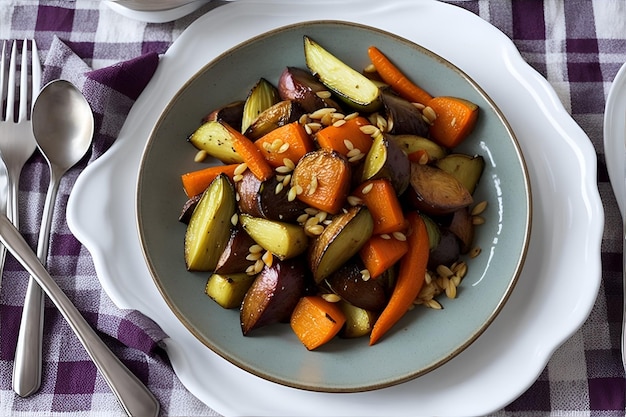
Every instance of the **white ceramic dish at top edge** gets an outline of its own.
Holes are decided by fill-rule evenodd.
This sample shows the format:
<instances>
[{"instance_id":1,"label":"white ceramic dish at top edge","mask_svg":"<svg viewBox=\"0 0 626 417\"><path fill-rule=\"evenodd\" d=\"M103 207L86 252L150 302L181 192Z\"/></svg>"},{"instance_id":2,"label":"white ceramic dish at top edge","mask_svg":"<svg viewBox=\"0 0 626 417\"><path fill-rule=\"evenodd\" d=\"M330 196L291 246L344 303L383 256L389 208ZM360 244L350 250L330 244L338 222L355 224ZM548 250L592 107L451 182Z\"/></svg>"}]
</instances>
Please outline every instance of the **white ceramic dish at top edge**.
<instances>
[{"instance_id":1,"label":"white ceramic dish at top edge","mask_svg":"<svg viewBox=\"0 0 626 417\"><path fill-rule=\"evenodd\" d=\"M605 107L604 124L604 146L607 169L610 179L622 217L624 218L626 207L626 168L624 164L626 159L625 155L626 151L626 62L620 69L616 75L609 91Z\"/></svg>"},{"instance_id":2,"label":"white ceramic dish at top edge","mask_svg":"<svg viewBox=\"0 0 626 417\"><path fill-rule=\"evenodd\" d=\"M491 25L463 9L432 1L397 0L383 3L374 0L320 1L310 5L278 0L238 1L211 11L190 26L164 56L156 74L132 110L118 140L107 153L83 172L69 201L68 220L71 229L91 252L104 289L120 307L138 309L155 320L170 336L165 345L179 379L194 395L223 415L429 415L452 416L483 415L503 407L524 392L535 380L554 351L583 324L593 305L600 281L600 246L603 224L603 213L596 184L594 151L587 137L566 112L548 83L525 63L509 39ZM453 62L483 87L505 114L517 136L528 164L533 192L533 233L524 271L508 303L493 324L472 346L443 366L415 380L388 388L364 393L328 394L292 389L260 379L226 362L195 339L176 319L158 293L144 263L134 225L134 180L145 141L163 108L183 83L209 60L246 39L280 26L325 18L352 21L396 33L423 46ZM455 37L456 42L448 42L449 27L471 32L473 37ZM112 220L105 224L93 221L94 216ZM206 41L213 35L220 43ZM332 5L332 16L324 11Z\"/></svg>"},{"instance_id":3,"label":"white ceramic dish at top edge","mask_svg":"<svg viewBox=\"0 0 626 417\"><path fill-rule=\"evenodd\" d=\"M114 1L107 0L103 2L111 9L122 16L135 20L148 23L164 23L179 19L192 13L208 3L209 0L198 0L169 9L153 11L134 10Z\"/></svg>"}]
</instances>

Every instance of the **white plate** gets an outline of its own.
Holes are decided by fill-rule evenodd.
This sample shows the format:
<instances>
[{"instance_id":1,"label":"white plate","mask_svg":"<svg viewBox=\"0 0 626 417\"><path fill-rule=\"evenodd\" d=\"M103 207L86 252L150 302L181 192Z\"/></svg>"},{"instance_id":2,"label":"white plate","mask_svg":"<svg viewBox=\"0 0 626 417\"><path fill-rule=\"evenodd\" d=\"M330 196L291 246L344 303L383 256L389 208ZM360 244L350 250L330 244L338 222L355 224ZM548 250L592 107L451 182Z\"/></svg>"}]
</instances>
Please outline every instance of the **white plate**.
<instances>
[{"instance_id":1,"label":"white plate","mask_svg":"<svg viewBox=\"0 0 626 417\"><path fill-rule=\"evenodd\" d=\"M608 95L605 108L604 123L604 144L605 156L609 177L623 218L624 218L626 207L626 168L624 164L626 159L625 155L626 151L626 62L620 69L615 77Z\"/></svg>"},{"instance_id":2,"label":"white plate","mask_svg":"<svg viewBox=\"0 0 626 417\"><path fill-rule=\"evenodd\" d=\"M427 0L348 0L338 3L334 0L298 3L287 0L239 0L216 9L194 22L165 54L154 77L133 108L118 140L104 156L87 168L78 181L68 204L69 227L91 252L104 289L119 307L137 309L155 320L168 333L167 350L178 377L193 394L220 413L228 415L412 415L464 416L485 414L501 408L522 394L540 374L553 352L583 324L594 303L601 277L600 248L604 217L597 187L595 152L588 138L564 109L549 83L524 62L508 37L478 17L458 7ZM144 263L134 221L135 180L144 144L162 110L180 87L211 58L247 39L279 26L323 18L351 21L384 29L416 42L451 61L481 85L503 111L519 140L528 165L533 193L533 229L527 261L514 293L497 319L477 341L450 362L421 378L383 390L351 394L326 394L287 388L261 379L235 367L201 344L173 315L158 292ZM473 36L450 33L451 27Z\"/></svg>"}]
</instances>

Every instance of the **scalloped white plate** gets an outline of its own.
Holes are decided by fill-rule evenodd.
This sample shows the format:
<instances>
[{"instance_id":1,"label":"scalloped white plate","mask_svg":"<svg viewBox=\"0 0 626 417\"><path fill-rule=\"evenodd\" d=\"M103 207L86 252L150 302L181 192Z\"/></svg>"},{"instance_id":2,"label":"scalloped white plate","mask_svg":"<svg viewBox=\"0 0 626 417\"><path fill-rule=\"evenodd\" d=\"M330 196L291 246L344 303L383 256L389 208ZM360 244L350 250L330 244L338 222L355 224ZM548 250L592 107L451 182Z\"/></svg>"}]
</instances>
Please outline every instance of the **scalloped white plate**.
<instances>
[{"instance_id":1,"label":"scalloped white plate","mask_svg":"<svg viewBox=\"0 0 626 417\"><path fill-rule=\"evenodd\" d=\"M605 108L604 123L604 146L606 163L609 176L618 205L623 218L625 218L626 204L626 169L625 165L626 141L626 62L620 69L615 77L608 94Z\"/></svg>"},{"instance_id":2,"label":"scalloped white plate","mask_svg":"<svg viewBox=\"0 0 626 417\"><path fill-rule=\"evenodd\" d=\"M600 282L600 247L604 216L597 188L595 153L589 139L564 109L548 82L523 61L511 41L494 27L461 8L427 0L395 0L382 3L377 0L321 0L312 4L294 3L287 0L239 1L217 8L193 23L166 53L154 77L134 107L115 145L80 176L68 204L69 227L91 252L104 289L119 307L137 309L155 320L170 336L165 345L177 375L193 394L220 413L230 415L412 415L464 416L485 414L501 408L522 394L540 374L553 352L583 324L593 306ZM511 297L497 319L475 343L445 365L417 379L385 389L355 394L327 394L289 388L260 379L230 364L199 342L176 318L158 292L144 262L136 231L134 210L136 177L143 148L159 115L176 92L200 68L222 52L250 38L277 27L299 22L322 19L345 20L377 27L414 41L449 60L473 78L498 105L516 133L528 166L533 194L533 232L524 270ZM449 28L457 28L473 36L454 36Z\"/></svg>"}]
</instances>

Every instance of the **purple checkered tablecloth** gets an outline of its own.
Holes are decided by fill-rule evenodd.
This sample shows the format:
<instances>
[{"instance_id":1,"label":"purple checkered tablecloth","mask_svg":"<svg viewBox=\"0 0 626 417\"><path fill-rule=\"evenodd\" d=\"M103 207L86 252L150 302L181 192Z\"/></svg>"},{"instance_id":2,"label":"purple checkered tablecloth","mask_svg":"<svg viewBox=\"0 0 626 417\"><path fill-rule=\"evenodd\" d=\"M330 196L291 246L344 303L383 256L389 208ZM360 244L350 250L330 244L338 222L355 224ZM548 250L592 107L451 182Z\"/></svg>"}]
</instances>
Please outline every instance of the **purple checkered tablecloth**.
<instances>
[{"instance_id":1,"label":"purple checkered tablecloth","mask_svg":"<svg viewBox=\"0 0 626 417\"><path fill-rule=\"evenodd\" d=\"M619 341L622 312L622 242L620 213L609 183L603 148L603 115L606 96L617 72L626 59L626 2L622 0L476 0L453 2L491 23L512 39L526 61L550 82L565 107L590 138L596 150L598 163L598 186L605 210L605 229L602 244L602 283L595 306L583 327L557 350L538 379L525 393L493 416L624 416L626 386L621 362ZM0 5L0 40L34 38L38 43L46 80L61 76L74 82L82 88L96 114L96 133L91 155L64 177L56 206L57 213L64 213L68 195L77 176L86 165L104 152L114 141L128 111L158 64L158 59L193 20L213 7L208 4L192 14L169 23L143 23L119 16L98 0L57 1L1 0ZM70 416L124 415L108 387L49 299L46 304L44 378L40 392L28 398L19 398L11 389L11 377L15 347L27 277L16 261L9 256L0 293L0 416ZM90 254L71 234L62 215L57 215L53 225L48 267L57 281L123 362L149 387L161 403L162 416L204 416L217 414L190 394L176 377L159 342L164 335L154 323L137 312L118 310L100 287ZM36 153L26 166L20 186L20 195L22 231L29 242L35 246L47 182L48 169L43 158Z\"/></svg>"}]
</instances>

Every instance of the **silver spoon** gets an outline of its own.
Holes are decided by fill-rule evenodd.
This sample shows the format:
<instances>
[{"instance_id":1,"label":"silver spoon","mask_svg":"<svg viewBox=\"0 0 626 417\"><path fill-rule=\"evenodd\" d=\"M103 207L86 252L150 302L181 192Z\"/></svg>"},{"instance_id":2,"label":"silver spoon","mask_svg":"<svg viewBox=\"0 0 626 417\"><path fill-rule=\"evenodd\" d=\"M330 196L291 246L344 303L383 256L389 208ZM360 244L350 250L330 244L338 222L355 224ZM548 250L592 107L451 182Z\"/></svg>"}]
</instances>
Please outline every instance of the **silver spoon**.
<instances>
[{"instance_id":1,"label":"silver spoon","mask_svg":"<svg viewBox=\"0 0 626 417\"><path fill-rule=\"evenodd\" d=\"M48 253L50 229L58 187L61 179L66 172L82 159L91 145L94 121L91 109L81 92L70 82L63 80L57 80L49 83L42 89L33 107L33 130L39 149L47 161L50 169L50 180L45 202L38 244L37 256L41 264L45 265ZM37 391L41 381L43 309L43 296L42 289L34 277L31 277L27 291L14 364L13 383L14 390L21 396L29 395ZM106 347L86 323L74 324L70 324L126 410L131 415L157 415L159 407L158 402L140 381L133 376ZM60 295L56 295L57 300L50 297L58 305ZM60 308L63 314L69 307ZM70 301L64 297L63 303L66 304Z\"/></svg>"},{"instance_id":2,"label":"silver spoon","mask_svg":"<svg viewBox=\"0 0 626 417\"><path fill-rule=\"evenodd\" d=\"M62 176L83 157L89 148L92 140L94 120L90 107L80 92L70 82L57 80L46 85L41 91L34 105L32 118L33 130L39 149L47 161L50 169L50 179L45 202L37 249L38 258L45 267L48 253L50 230L58 188ZM30 395L38 390L41 382L43 313L44 299L40 286L31 278L27 289L16 351L13 373L13 387L15 392L22 397Z\"/></svg>"}]
</instances>

